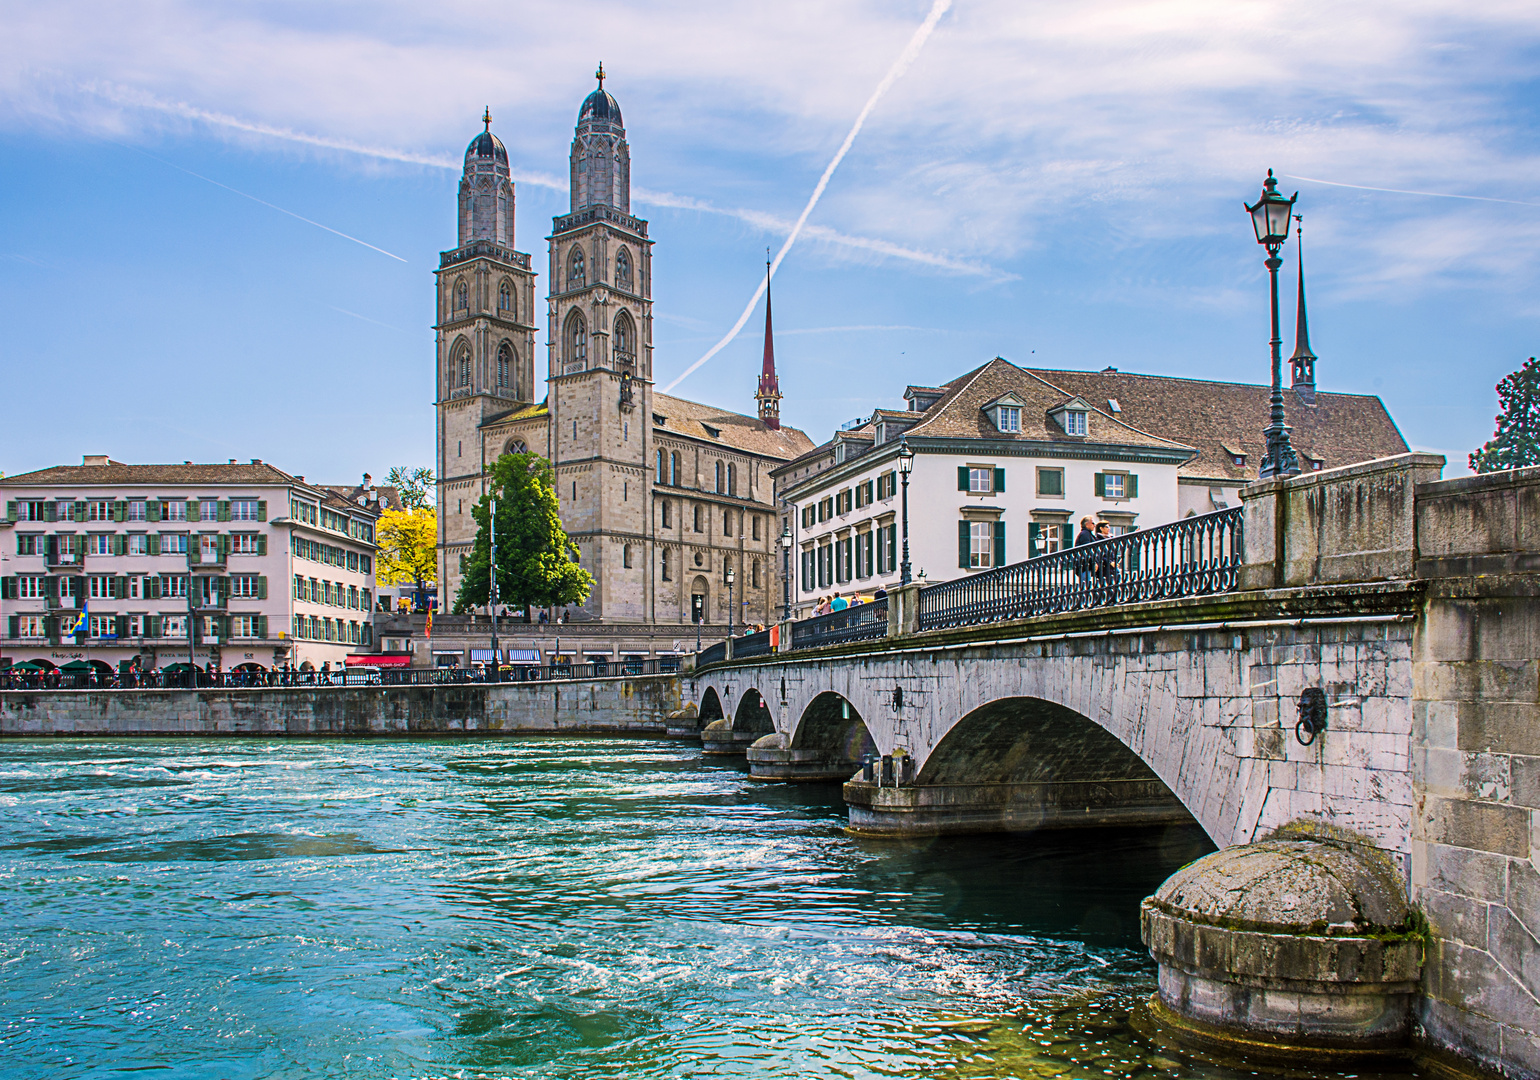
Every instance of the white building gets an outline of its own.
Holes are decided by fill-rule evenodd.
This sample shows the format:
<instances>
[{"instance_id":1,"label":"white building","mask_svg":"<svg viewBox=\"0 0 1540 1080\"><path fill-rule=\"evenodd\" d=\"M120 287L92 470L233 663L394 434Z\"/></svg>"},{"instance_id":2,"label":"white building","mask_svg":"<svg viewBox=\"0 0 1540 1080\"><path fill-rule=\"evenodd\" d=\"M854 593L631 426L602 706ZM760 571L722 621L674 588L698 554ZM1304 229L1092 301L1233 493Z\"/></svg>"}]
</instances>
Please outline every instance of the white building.
<instances>
[{"instance_id":1,"label":"white building","mask_svg":"<svg viewBox=\"0 0 1540 1080\"><path fill-rule=\"evenodd\" d=\"M907 412L878 410L869 421L773 472L793 532L795 615L804 615L820 596L869 592L898 584L901 556L901 497L898 456L902 444L915 453L908 489L910 556L914 576L940 582L1055 551L1072 543L1077 522L1087 516L1110 523L1115 533L1166 523L1179 517L1178 469L1197 454L1192 447L1136 429L1106 410L998 357L940 388L909 387Z\"/></svg>"},{"instance_id":2,"label":"white building","mask_svg":"<svg viewBox=\"0 0 1540 1080\"><path fill-rule=\"evenodd\" d=\"M341 665L347 655L371 647L375 581L375 509L257 460L244 464L127 465L89 454L80 466L57 466L0 480L6 514L0 536L0 662L44 661L55 666L82 659L115 669L137 657L143 671L189 660L188 622L192 622L192 657L200 667L213 663L221 668Z\"/></svg>"}]
</instances>

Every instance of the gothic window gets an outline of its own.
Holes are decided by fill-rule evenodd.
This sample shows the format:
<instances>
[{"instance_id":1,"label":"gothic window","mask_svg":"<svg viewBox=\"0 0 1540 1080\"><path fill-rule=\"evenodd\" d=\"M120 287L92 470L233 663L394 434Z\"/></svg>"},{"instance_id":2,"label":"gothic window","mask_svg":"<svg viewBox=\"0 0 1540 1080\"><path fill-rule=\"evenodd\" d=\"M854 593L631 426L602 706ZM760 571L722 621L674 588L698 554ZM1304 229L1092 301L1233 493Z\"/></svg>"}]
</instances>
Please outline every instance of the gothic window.
<instances>
[{"instance_id":1,"label":"gothic window","mask_svg":"<svg viewBox=\"0 0 1540 1080\"><path fill-rule=\"evenodd\" d=\"M499 285L498 302L498 308L501 313L505 313L507 317L513 318L515 314L514 293L509 283L505 281Z\"/></svg>"},{"instance_id":2,"label":"gothic window","mask_svg":"<svg viewBox=\"0 0 1540 1080\"><path fill-rule=\"evenodd\" d=\"M512 386L513 363L512 347L504 341L499 347L497 354L496 367L496 384L499 389L505 390Z\"/></svg>"},{"instance_id":3,"label":"gothic window","mask_svg":"<svg viewBox=\"0 0 1540 1080\"><path fill-rule=\"evenodd\" d=\"M669 482L671 486L678 486L679 482L679 454L673 451L670 456L670 461Z\"/></svg>"},{"instance_id":4,"label":"gothic window","mask_svg":"<svg viewBox=\"0 0 1540 1080\"><path fill-rule=\"evenodd\" d=\"M614 324L614 350L616 358L623 367L629 368L635 361L635 338L631 316L623 309L616 317Z\"/></svg>"},{"instance_id":5,"label":"gothic window","mask_svg":"<svg viewBox=\"0 0 1540 1080\"><path fill-rule=\"evenodd\" d=\"M527 446L523 440L517 439L512 439L506 446L504 452L508 454L523 454L528 452Z\"/></svg>"},{"instance_id":6,"label":"gothic window","mask_svg":"<svg viewBox=\"0 0 1540 1080\"><path fill-rule=\"evenodd\" d=\"M455 310L463 310L468 309L468 286L463 279L457 282L454 295L455 297L454 304Z\"/></svg>"},{"instance_id":7,"label":"gothic window","mask_svg":"<svg viewBox=\"0 0 1540 1080\"><path fill-rule=\"evenodd\" d=\"M661 553L661 576L664 581L672 580L672 570L668 550L664 549Z\"/></svg>"},{"instance_id":8,"label":"gothic window","mask_svg":"<svg viewBox=\"0 0 1540 1080\"><path fill-rule=\"evenodd\" d=\"M724 511L723 518L723 536L730 539L732 536L732 519L730 511Z\"/></svg>"},{"instance_id":9,"label":"gothic window","mask_svg":"<svg viewBox=\"0 0 1540 1080\"><path fill-rule=\"evenodd\" d=\"M724 493L724 467L722 462L718 461L715 466L715 474L714 491L719 494Z\"/></svg>"},{"instance_id":10,"label":"gothic window","mask_svg":"<svg viewBox=\"0 0 1540 1080\"><path fill-rule=\"evenodd\" d=\"M570 365L586 365L587 357L587 340L586 325L580 312L574 311L568 319L566 339L567 347L566 362Z\"/></svg>"},{"instance_id":11,"label":"gothic window","mask_svg":"<svg viewBox=\"0 0 1540 1080\"><path fill-rule=\"evenodd\" d=\"M727 494L732 495L736 495L736 465L730 462L727 466Z\"/></svg>"},{"instance_id":12,"label":"gothic window","mask_svg":"<svg viewBox=\"0 0 1540 1080\"><path fill-rule=\"evenodd\" d=\"M694 531L698 533L702 532L702 521L701 506L694 506L693 521Z\"/></svg>"},{"instance_id":13,"label":"gothic window","mask_svg":"<svg viewBox=\"0 0 1540 1080\"><path fill-rule=\"evenodd\" d=\"M586 284L586 272L583 252L581 246L575 246L572 250L568 272L568 289L583 288Z\"/></svg>"},{"instance_id":14,"label":"gothic window","mask_svg":"<svg viewBox=\"0 0 1540 1080\"><path fill-rule=\"evenodd\" d=\"M622 289L629 292L633 290L633 278L631 260L627 250L623 246L616 255L615 284L618 289Z\"/></svg>"},{"instance_id":15,"label":"gothic window","mask_svg":"<svg viewBox=\"0 0 1540 1080\"><path fill-rule=\"evenodd\" d=\"M472 360L469 346L462 340L453 351L450 363L449 377L451 388L459 387L467 388L471 385L472 377Z\"/></svg>"},{"instance_id":16,"label":"gothic window","mask_svg":"<svg viewBox=\"0 0 1540 1080\"><path fill-rule=\"evenodd\" d=\"M752 564L751 583L753 588L757 589L760 588L760 562L756 559Z\"/></svg>"},{"instance_id":17,"label":"gothic window","mask_svg":"<svg viewBox=\"0 0 1540 1080\"><path fill-rule=\"evenodd\" d=\"M623 558L622 562L623 568L631 568L631 544L623 544Z\"/></svg>"},{"instance_id":18,"label":"gothic window","mask_svg":"<svg viewBox=\"0 0 1540 1080\"><path fill-rule=\"evenodd\" d=\"M656 451L656 462L655 469L656 483L660 484L665 482L665 455L663 450L660 449Z\"/></svg>"}]
</instances>

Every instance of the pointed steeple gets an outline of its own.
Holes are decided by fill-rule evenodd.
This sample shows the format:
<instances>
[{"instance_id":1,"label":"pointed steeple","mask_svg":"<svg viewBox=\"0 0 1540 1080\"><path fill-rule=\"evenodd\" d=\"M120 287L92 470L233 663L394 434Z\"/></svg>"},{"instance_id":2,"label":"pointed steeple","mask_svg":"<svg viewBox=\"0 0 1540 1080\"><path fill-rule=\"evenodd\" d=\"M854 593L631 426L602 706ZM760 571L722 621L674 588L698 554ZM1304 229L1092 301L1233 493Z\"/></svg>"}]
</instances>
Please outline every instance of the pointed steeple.
<instances>
[{"instance_id":1,"label":"pointed steeple","mask_svg":"<svg viewBox=\"0 0 1540 1080\"><path fill-rule=\"evenodd\" d=\"M778 430L780 426L779 413L781 396L775 366L773 340L771 300L771 265L767 251L766 312L762 369L755 398L759 406L759 417L769 429Z\"/></svg>"},{"instance_id":2,"label":"pointed steeple","mask_svg":"<svg viewBox=\"0 0 1540 1080\"><path fill-rule=\"evenodd\" d=\"M1306 402L1313 401L1315 390L1315 366L1317 358L1309 346L1302 254L1302 218L1296 217L1296 221L1301 223L1297 228L1299 261L1297 305L1296 348L1291 358L1292 376L1292 387Z\"/></svg>"}]
</instances>

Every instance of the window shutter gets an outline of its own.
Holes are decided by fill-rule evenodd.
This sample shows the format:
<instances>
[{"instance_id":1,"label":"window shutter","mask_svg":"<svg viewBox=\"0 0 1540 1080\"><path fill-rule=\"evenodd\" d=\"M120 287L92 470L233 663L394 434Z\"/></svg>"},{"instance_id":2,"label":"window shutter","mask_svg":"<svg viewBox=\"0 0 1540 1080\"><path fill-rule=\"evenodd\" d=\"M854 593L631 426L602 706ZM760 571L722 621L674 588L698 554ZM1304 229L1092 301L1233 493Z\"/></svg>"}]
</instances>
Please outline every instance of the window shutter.
<instances>
[{"instance_id":1,"label":"window shutter","mask_svg":"<svg viewBox=\"0 0 1540 1080\"><path fill-rule=\"evenodd\" d=\"M126 519L126 509L127 505L126 501L116 501L113 505L113 520L117 522L124 522Z\"/></svg>"},{"instance_id":2,"label":"window shutter","mask_svg":"<svg viewBox=\"0 0 1540 1080\"><path fill-rule=\"evenodd\" d=\"M217 539L217 549L222 562L227 560L230 552L230 538L229 534L220 534Z\"/></svg>"},{"instance_id":3,"label":"window shutter","mask_svg":"<svg viewBox=\"0 0 1540 1080\"><path fill-rule=\"evenodd\" d=\"M44 518L45 522L55 522L57 519L57 504L51 500L44 504Z\"/></svg>"},{"instance_id":4,"label":"window shutter","mask_svg":"<svg viewBox=\"0 0 1540 1080\"><path fill-rule=\"evenodd\" d=\"M1099 472L1094 475L1094 492L1095 496L1100 498L1105 497L1106 483L1106 474Z\"/></svg>"},{"instance_id":5,"label":"window shutter","mask_svg":"<svg viewBox=\"0 0 1540 1080\"><path fill-rule=\"evenodd\" d=\"M267 639L268 617L265 615L259 615L256 619L256 636L263 639Z\"/></svg>"},{"instance_id":6,"label":"window shutter","mask_svg":"<svg viewBox=\"0 0 1540 1080\"><path fill-rule=\"evenodd\" d=\"M128 584L130 579L126 576L120 576L116 578L116 599L124 599L128 597L129 589Z\"/></svg>"},{"instance_id":7,"label":"window shutter","mask_svg":"<svg viewBox=\"0 0 1540 1080\"><path fill-rule=\"evenodd\" d=\"M1028 526L1029 549L1028 558L1036 558L1045 553L1045 545L1042 535L1042 525L1033 521Z\"/></svg>"},{"instance_id":8,"label":"window shutter","mask_svg":"<svg viewBox=\"0 0 1540 1080\"><path fill-rule=\"evenodd\" d=\"M267 502L264 500L259 500L257 506L257 521L267 521Z\"/></svg>"},{"instance_id":9,"label":"window shutter","mask_svg":"<svg viewBox=\"0 0 1540 1080\"><path fill-rule=\"evenodd\" d=\"M1005 470L1002 468L994 468L994 492L1001 493L1005 491Z\"/></svg>"},{"instance_id":10,"label":"window shutter","mask_svg":"<svg viewBox=\"0 0 1540 1080\"><path fill-rule=\"evenodd\" d=\"M1126 477L1125 488L1126 497L1130 499L1136 498L1138 493L1138 478L1135 474L1130 474Z\"/></svg>"},{"instance_id":11,"label":"window shutter","mask_svg":"<svg viewBox=\"0 0 1540 1080\"><path fill-rule=\"evenodd\" d=\"M263 556L267 555L267 537L264 533L257 536L257 554Z\"/></svg>"},{"instance_id":12,"label":"window shutter","mask_svg":"<svg viewBox=\"0 0 1540 1080\"><path fill-rule=\"evenodd\" d=\"M958 490L966 493L969 489L969 469L965 466L958 466L957 470L958 478Z\"/></svg>"},{"instance_id":13,"label":"window shutter","mask_svg":"<svg viewBox=\"0 0 1540 1080\"><path fill-rule=\"evenodd\" d=\"M152 599L157 599L161 598L161 580L159 576L154 576L147 579L149 587L146 591L147 598Z\"/></svg>"},{"instance_id":14,"label":"window shutter","mask_svg":"<svg viewBox=\"0 0 1540 1080\"><path fill-rule=\"evenodd\" d=\"M1070 523L1066 523L1057 527L1061 530L1061 549L1067 549L1073 546L1074 540L1074 526Z\"/></svg>"},{"instance_id":15,"label":"window shutter","mask_svg":"<svg viewBox=\"0 0 1540 1080\"><path fill-rule=\"evenodd\" d=\"M18 519L18 509L16 501L7 501L7 520L15 523Z\"/></svg>"},{"instance_id":16,"label":"window shutter","mask_svg":"<svg viewBox=\"0 0 1540 1080\"><path fill-rule=\"evenodd\" d=\"M73 520L76 522L85 522L87 513L87 505L85 501L76 501L73 505Z\"/></svg>"},{"instance_id":17,"label":"window shutter","mask_svg":"<svg viewBox=\"0 0 1540 1080\"><path fill-rule=\"evenodd\" d=\"M146 520L152 522L156 522L160 520L161 516L161 507L159 501L152 500L147 502L146 507Z\"/></svg>"},{"instance_id":18,"label":"window shutter","mask_svg":"<svg viewBox=\"0 0 1540 1080\"><path fill-rule=\"evenodd\" d=\"M895 571L898 567L898 534L896 525L889 525L888 530L888 571Z\"/></svg>"},{"instance_id":19,"label":"window shutter","mask_svg":"<svg viewBox=\"0 0 1540 1080\"><path fill-rule=\"evenodd\" d=\"M958 524L959 550L959 568L969 568L970 562L970 537L969 522L961 519Z\"/></svg>"},{"instance_id":20,"label":"window shutter","mask_svg":"<svg viewBox=\"0 0 1540 1080\"><path fill-rule=\"evenodd\" d=\"M19 637L19 616L15 615L9 616L8 636L13 639Z\"/></svg>"},{"instance_id":21,"label":"window shutter","mask_svg":"<svg viewBox=\"0 0 1540 1080\"><path fill-rule=\"evenodd\" d=\"M1006 566L1006 524L1004 520L997 520L994 524L994 566Z\"/></svg>"},{"instance_id":22,"label":"window shutter","mask_svg":"<svg viewBox=\"0 0 1540 1080\"><path fill-rule=\"evenodd\" d=\"M160 621L159 616L153 615L146 615L144 619L144 636L147 638L154 638L159 636L160 630Z\"/></svg>"},{"instance_id":23,"label":"window shutter","mask_svg":"<svg viewBox=\"0 0 1540 1080\"><path fill-rule=\"evenodd\" d=\"M201 520L201 502L198 500L188 500L186 504L186 513L188 521Z\"/></svg>"},{"instance_id":24,"label":"window shutter","mask_svg":"<svg viewBox=\"0 0 1540 1080\"><path fill-rule=\"evenodd\" d=\"M231 520L231 503L227 500L220 500L217 505L217 520L222 522Z\"/></svg>"},{"instance_id":25,"label":"window shutter","mask_svg":"<svg viewBox=\"0 0 1540 1080\"><path fill-rule=\"evenodd\" d=\"M157 556L161 554L161 546L159 534L151 534L147 537L148 547L148 554L152 556Z\"/></svg>"},{"instance_id":26,"label":"window shutter","mask_svg":"<svg viewBox=\"0 0 1540 1080\"><path fill-rule=\"evenodd\" d=\"M14 599L18 598L19 592L18 582L16 577L0 578L0 599Z\"/></svg>"},{"instance_id":27,"label":"window shutter","mask_svg":"<svg viewBox=\"0 0 1540 1080\"><path fill-rule=\"evenodd\" d=\"M267 599L268 595L268 580L266 576L262 576L257 578L257 599Z\"/></svg>"}]
</instances>

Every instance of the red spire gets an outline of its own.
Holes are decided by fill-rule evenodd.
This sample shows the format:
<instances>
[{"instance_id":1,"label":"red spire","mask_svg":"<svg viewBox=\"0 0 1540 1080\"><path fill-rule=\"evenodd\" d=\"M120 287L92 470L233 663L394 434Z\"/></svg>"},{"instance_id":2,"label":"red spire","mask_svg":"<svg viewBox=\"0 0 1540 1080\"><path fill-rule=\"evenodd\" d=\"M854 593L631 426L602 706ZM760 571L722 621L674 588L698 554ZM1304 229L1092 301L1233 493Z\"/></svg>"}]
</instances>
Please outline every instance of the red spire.
<instances>
[{"instance_id":1,"label":"red spire","mask_svg":"<svg viewBox=\"0 0 1540 1080\"><path fill-rule=\"evenodd\" d=\"M773 339L770 282L770 263L767 258L766 313L762 370L755 397L759 405L759 417L769 429L778 430L780 426L779 415L779 405L781 397L775 366Z\"/></svg>"}]
</instances>

